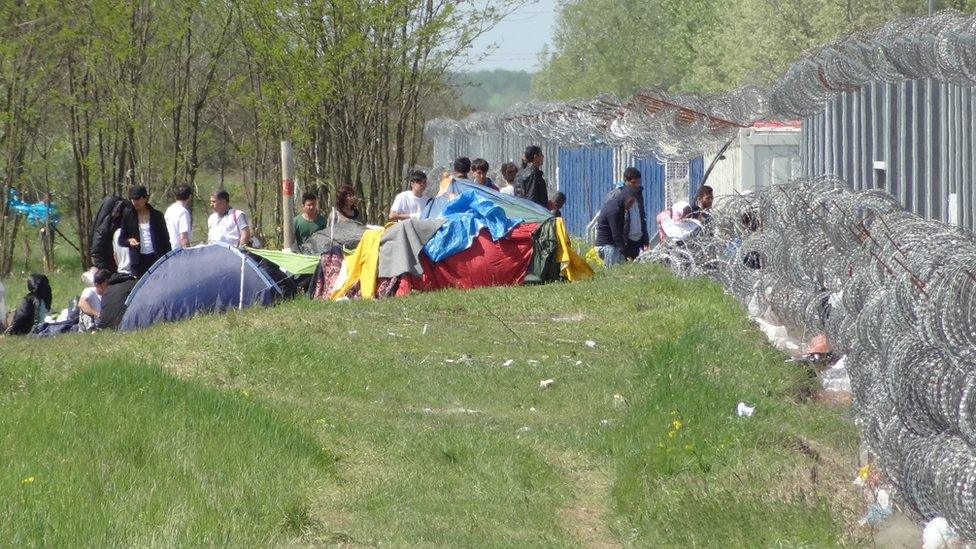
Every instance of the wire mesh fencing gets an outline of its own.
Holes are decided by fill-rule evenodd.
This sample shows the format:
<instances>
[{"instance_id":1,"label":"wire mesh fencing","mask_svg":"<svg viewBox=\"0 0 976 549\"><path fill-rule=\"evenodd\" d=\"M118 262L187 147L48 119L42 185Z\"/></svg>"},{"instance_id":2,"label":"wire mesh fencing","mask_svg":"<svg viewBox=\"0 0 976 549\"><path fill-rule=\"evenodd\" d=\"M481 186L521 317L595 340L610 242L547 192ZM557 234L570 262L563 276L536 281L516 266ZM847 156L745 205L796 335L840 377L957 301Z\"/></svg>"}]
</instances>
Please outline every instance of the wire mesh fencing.
<instances>
[{"instance_id":1,"label":"wire mesh fencing","mask_svg":"<svg viewBox=\"0 0 976 549\"><path fill-rule=\"evenodd\" d=\"M660 247L647 257L666 264L681 276L705 276L717 281L739 300L806 339L825 334L835 352L847 355L855 419L866 444L903 505L918 519L946 518L960 535L976 540L976 240L972 233L947 224L926 220L902 210L891 196L879 191L851 191L837 178L821 177L718 199L713 216L697 237Z\"/></svg>"}]
</instances>

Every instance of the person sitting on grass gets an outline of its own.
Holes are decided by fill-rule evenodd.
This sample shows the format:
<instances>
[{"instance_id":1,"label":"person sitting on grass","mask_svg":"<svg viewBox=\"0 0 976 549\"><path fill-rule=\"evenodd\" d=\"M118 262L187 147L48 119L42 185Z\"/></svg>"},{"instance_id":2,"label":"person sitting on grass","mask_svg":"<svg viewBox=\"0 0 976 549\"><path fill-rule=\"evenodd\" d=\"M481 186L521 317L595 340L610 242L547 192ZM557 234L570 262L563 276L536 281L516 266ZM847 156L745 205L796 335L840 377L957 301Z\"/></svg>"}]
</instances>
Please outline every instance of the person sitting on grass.
<instances>
[{"instance_id":1,"label":"person sitting on grass","mask_svg":"<svg viewBox=\"0 0 976 549\"><path fill-rule=\"evenodd\" d=\"M42 274L33 274L28 278L27 285L28 292L16 309L9 327L6 332L9 335L26 335L30 333L35 325L42 323L50 310L52 305L52 292L48 278Z\"/></svg>"},{"instance_id":2,"label":"person sitting on grass","mask_svg":"<svg viewBox=\"0 0 976 549\"><path fill-rule=\"evenodd\" d=\"M81 331L90 331L94 330L101 313L102 307L102 297L105 293L112 275L107 269L99 269L93 277L94 285L84 289L78 302L79 313L79 323Z\"/></svg>"}]
</instances>

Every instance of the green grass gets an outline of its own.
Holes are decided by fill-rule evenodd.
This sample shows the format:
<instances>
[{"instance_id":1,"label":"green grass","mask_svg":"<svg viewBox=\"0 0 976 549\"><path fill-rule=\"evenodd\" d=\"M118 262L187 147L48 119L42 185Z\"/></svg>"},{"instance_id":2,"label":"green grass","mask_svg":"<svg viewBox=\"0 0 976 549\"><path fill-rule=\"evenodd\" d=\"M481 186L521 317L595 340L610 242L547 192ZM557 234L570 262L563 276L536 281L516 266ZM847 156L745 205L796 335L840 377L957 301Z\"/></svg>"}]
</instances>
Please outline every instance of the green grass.
<instances>
[{"instance_id":1,"label":"green grass","mask_svg":"<svg viewBox=\"0 0 976 549\"><path fill-rule=\"evenodd\" d=\"M709 282L676 280L656 268L631 266L604 273L587 283L430 293L377 302L324 303L299 300L271 309L200 318L130 334L72 335L46 341L8 337L0 340L0 460L8 464L0 473L0 539L21 543L155 545L333 543L454 546L622 544L681 546L835 545L864 543L870 534L850 524L860 505L850 483L857 437L845 410L798 399L810 382L806 373L787 365L746 320L740 307ZM754 418L738 418L732 412L740 399L758 406ZM554 386L541 390L539 380L555 378Z\"/></svg>"}]
</instances>

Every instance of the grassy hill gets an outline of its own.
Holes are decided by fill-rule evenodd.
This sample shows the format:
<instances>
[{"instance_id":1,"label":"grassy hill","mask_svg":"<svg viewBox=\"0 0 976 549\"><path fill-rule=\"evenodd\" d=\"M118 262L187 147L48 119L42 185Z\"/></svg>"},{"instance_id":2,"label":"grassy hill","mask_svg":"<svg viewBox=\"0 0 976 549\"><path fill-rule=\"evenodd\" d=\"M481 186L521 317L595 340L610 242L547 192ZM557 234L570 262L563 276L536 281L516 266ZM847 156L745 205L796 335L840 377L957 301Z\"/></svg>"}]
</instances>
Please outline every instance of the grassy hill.
<instances>
[{"instance_id":1,"label":"grassy hill","mask_svg":"<svg viewBox=\"0 0 976 549\"><path fill-rule=\"evenodd\" d=\"M711 283L678 281L656 267L632 266L605 273L587 283L442 292L376 302L319 303L300 299L272 309L205 317L135 333L66 336L53 340L0 337L0 538L13 545L260 545L290 543L333 543L455 546L621 544L684 546L829 545L864 542L868 533L851 525L861 508L850 482L857 439L844 410L805 400L810 378L768 346L735 304ZM754 418L737 418L732 411L739 400L758 406Z\"/></svg>"}]
</instances>

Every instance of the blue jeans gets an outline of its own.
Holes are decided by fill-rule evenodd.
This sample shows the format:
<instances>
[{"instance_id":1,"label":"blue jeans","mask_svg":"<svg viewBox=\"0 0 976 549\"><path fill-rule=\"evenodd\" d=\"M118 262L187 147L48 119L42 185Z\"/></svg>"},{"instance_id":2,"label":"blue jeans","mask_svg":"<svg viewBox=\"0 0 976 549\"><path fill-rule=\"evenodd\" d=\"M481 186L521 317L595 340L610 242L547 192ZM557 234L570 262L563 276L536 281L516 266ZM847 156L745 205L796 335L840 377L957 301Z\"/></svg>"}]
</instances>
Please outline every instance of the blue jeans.
<instances>
[{"instance_id":1,"label":"blue jeans","mask_svg":"<svg viewBox=\"0 0 976 549\"><path fill-rule=\"evenodd\" d=\"M616 246L610 245L606 245L597 247L598 254L606 267L610 267L619 263L623 263L625 261L625 257Z\"/></svg>"}]
</instances>

